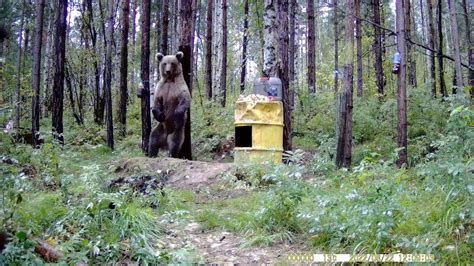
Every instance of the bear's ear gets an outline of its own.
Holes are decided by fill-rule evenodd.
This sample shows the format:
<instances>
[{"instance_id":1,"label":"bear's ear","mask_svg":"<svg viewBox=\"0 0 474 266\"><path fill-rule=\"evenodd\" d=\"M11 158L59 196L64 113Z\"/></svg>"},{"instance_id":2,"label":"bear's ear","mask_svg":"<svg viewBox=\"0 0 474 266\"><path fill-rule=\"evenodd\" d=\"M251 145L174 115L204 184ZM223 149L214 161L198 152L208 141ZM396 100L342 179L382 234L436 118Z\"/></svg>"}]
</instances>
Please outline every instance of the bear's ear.
<instances>
[{"instance_id":1,"label":"bear's ear","mask_svg":"<svg viewBox=\"0 0 474 266\"><path fill-rule=\"evenodd\" d=\"M176 58L179 59L177 60L181 62L182 58L184 57L184 53L180 51L176 53Z\"/></svg>"},{"instance_id":2,"label":"bear's ear","mask_svg":"<svg viewBox=\"0 0 474 266\"><path fill-rule=\"evenodd\" d=\"M158 60L159 63L163 58L165 56L161 53L157 53L156 55L156 59Z\"/></svg>"}]
</instances>

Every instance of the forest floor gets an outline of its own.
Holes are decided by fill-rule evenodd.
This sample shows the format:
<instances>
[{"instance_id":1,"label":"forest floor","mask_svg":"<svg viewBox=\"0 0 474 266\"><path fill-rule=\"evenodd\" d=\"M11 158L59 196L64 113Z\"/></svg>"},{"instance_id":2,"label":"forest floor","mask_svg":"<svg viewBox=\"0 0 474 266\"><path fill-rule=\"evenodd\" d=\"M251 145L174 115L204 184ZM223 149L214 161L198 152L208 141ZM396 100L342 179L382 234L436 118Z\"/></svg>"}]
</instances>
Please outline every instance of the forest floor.
<instances>
[{"instance_id":1,"label":"forest floor","mask_svg":"<svg viewBox=\"0 0 474 266\"><path fill-rule=\"evenodd\" d=\"M232 173L235 169L235 165L230 163L191 161L168 158L150 158L136 157L116 162L117 167L115 172L119 178L139 174L143 172L168 173L163 190L171 190L176 194L185 195L190 200L184 200L192 212L209 214L209 217L198 217L199 221L186 215L162 215L159 222L165 230L164 238L155 243L161 248L171 251L176 251L186 249L191 250L206 263L274 263L286 261L289 254L294 253L302 253L306 248L303 243L289 243L283 242L269 246L249 244L249 239L243 234L238 234L217 226L209 226L210 220L212 220L213 212L219 212L219 207L213 208L229 200L234 201L244 200L254 192L236 187L224 178L225 174Z\"/></svg>"}]
</instances>

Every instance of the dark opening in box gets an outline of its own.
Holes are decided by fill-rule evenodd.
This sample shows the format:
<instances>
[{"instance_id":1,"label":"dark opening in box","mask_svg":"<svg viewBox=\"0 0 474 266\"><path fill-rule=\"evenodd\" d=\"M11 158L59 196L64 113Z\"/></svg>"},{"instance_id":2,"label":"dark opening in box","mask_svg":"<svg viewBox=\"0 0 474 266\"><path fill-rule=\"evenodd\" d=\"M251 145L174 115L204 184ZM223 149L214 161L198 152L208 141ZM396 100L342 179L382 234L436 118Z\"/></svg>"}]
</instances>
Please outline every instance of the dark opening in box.
<instances>
[{"instance_id":1,"label":"dark opening in box","mask_svg":"<svg viewBox=\"0 0 474 266\"><path fill-rule=\"evenodd\" d=\"M235 127L235 147L252 147L252 126L238 126L240 127Z\"/></svg>"}]
</instances>

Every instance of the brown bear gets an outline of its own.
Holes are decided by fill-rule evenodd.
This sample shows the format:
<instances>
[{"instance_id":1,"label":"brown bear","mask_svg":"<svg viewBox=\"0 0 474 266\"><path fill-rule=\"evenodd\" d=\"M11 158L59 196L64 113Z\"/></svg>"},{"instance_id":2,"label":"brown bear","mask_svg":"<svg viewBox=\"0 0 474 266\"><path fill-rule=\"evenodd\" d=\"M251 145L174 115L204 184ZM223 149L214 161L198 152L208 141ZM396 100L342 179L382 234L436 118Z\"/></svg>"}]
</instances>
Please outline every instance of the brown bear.
<instances>
[{"instance_id":1,"label":"brown bear","mask_svg":"<svg viewBox=\"0 0 474 266\"><path fill-rule=\"evenodd\" d=\"M183 76L181 61L184 55L181 51L174 55L169 55L165 56L159 52L156 56L159 65L160 79L158 83L155 87L154 100L154 105L152 109L153 116L159 123L151 133L149 141L149 157L157 157L159 149L166 149L171 157L177 158L184 141L185 124L187 119L187 112L191 104L191 97L186 83Z\"/></svg>"}]
</instances>

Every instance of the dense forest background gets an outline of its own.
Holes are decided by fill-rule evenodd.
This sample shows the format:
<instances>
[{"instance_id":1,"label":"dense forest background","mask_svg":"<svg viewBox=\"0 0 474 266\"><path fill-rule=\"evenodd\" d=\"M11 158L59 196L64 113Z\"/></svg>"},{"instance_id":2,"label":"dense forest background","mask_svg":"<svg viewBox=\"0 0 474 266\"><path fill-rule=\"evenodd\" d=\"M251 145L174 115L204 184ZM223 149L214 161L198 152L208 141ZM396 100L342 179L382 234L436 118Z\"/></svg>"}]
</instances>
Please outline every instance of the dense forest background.
<instances>
[{"instance_id":1,"label":"dense forest background","mask_svg":"<svg viewBox=\"0 0 474 266\"><path fill-rule=\"evenodd\" d=\"M474 8L469 0L315 0L237 0L120 0L0 0L0 63L1 185L5 188L1 195L0 263L62 261L67 263L142 262L277 262L285 259L272 254L322 251L334 253L432 253L440 263L469 263L472 246L473 117L474 73L472 22ZM284 165L258 164L227 166L232 161L234 140L234 104L240 95L252 93L254 80L263 75L277 76L282 80L284 115ZM183 72L193 99L182 158L197 160L197 166L181 169L188 161L146 158L150 130L155 124L150 113L154 88L159 76L155 53L172 54L184 51ZM168 184L164 180L180 175L197 180L204 172L218 179L211 182ZM228 247L231 255L217 254L214 240ZM137 97L138 88L146 92ZM214 239L207 245L203 239Z\"/></svg>"}]
</instances>

